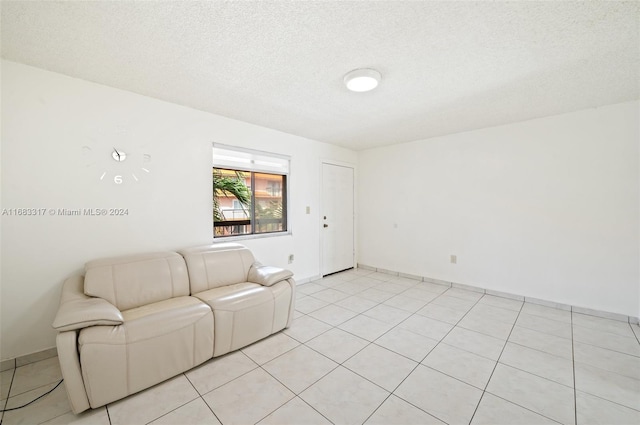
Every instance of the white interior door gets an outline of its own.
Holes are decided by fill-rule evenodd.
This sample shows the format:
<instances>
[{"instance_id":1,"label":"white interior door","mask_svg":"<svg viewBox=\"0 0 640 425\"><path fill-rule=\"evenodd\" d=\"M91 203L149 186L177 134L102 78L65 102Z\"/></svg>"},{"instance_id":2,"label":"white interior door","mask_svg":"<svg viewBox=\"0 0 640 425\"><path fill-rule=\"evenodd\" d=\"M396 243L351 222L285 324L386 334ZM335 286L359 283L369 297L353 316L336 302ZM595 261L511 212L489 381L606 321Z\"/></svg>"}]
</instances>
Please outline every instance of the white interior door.
<instances>
[{"instance_id":1,"label":"white interior door","mask_svg":"<svg viewBox=\"0 0 640 425\"><path fill-rule=\"evenodd\" d=\"M354 267L354 172L353 168L331 164L322 163L322 210L321 214L322 250L322 276Z\"/></svg>"}]
</instances>

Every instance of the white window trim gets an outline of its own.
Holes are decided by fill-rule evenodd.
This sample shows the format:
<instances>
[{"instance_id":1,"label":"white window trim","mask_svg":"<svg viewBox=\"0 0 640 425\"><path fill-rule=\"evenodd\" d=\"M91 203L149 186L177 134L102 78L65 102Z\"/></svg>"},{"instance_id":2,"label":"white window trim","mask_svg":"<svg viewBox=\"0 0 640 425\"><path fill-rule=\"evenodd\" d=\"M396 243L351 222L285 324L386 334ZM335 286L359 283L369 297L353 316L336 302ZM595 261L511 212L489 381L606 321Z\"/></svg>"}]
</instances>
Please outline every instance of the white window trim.
<instances>
[{"instance_id":1,"label":"white window trim","mask_svg":"<svg viewBox=\"0 0 640 425\"><path fill-rule=\"evenodd\" d=\"M278 154L262 151L236 147L214 143L212 151L212 163L214 167L275 174L284 175L288 176L290 171L290 156ZM228 152L228 155L224 155L224 160L220 160L216 161L215 152L216 149L227 152L222 152L223 155ZM235 158L233 157L234 153L239 155Z\"/></svg>"},{"instance_id":2,"label":"white window trim","mask_svg":"<svg viewBox=\"0 0 640 425\"><path fill-rule=\"evenodd\" d=\"M229 165L217 165L213 159L213 149L217 148L232 151L269 158L269 157L287 161L287 167L286 172L278 172L274 170L268 171L261 169L255 169L250 167L242 168L235 166L231 168L243 171L284 175L286 178L286 218L287 230L282 232L262 233L212 238L214 243L274 237L288 236L292 235L292 221L290 197L291 163L291 156L263 151L228 145L216 143L212 143L212 167L221 168L229 168Z\"/></svg>"}]
</instances>

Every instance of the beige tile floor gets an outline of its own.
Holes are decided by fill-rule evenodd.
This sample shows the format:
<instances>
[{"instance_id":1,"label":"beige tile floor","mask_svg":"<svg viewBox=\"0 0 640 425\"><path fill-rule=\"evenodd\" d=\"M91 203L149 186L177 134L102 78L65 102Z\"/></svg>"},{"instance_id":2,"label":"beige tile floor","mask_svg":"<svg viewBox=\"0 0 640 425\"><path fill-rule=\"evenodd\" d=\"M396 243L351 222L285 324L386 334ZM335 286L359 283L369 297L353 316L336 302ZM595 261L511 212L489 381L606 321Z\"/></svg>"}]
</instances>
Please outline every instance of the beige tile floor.
<instances>
[{"instance_id":1,"label":"beige tile floor","mask_svg":"<svg viewBox=\"0 0 640 425\"><path fill-rule=\"evenodd\" d=\"M640 424L640 328L636 325L556 309L534 304L356 269L298 287L296 317L291 328L243 349L213 360L143 392L78 416L71 414L63 385L29 407L4 413L2 424L257 424L553 424ZM29 401L54 387L62 379L56 357L1 372L1 405L10 408Z\"/></svg>"}]
</instances>

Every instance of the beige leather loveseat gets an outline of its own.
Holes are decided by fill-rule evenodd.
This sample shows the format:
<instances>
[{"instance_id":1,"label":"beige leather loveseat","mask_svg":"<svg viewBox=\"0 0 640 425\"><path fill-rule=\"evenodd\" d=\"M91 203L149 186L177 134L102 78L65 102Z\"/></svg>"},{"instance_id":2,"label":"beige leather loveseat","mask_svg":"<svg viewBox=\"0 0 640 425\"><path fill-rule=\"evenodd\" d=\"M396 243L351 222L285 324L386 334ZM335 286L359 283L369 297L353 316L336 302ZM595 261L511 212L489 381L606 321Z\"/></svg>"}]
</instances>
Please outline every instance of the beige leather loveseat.
<instances>
[{"instance_id":1,"label":"beige leather loveseat","mask_svg":"<svg viewBox=\"0 0 640 425\"><path fill-rule=\"evenodd\" d=\"M295 284L290 271L262 265L256 262L250 250L239 244L217 244L180 251L143 254L96 260L85 263L85 276L74 276L64 283L60 306L52 327L58 330L57 349L65 385L73 412L78 413L87 409L99 407L154 385L215 357L243 347L285 328L291 324L295 297Z\"/></svg>"}]
</instances>

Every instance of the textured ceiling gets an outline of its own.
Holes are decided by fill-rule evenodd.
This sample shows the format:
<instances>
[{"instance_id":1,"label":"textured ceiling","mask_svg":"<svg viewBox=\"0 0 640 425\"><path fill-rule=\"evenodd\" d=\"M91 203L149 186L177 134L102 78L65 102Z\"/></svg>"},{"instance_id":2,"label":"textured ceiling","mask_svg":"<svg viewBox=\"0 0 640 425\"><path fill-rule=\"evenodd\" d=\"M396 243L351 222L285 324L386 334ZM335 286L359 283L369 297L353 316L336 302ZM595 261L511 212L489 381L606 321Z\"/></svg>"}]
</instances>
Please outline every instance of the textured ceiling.
<instances>
[{"instance_id":1,"label":"textured ceiling","mask_svg":"<svg viewBox=\"0 0 640 425\"><path fill-rule=\"evenodd\" d=\"M423 1L189 2L56 2L1 1L2 58L11 60L313 139L358 150L514 122L639 98L640 64L640 2L445 2ZM350 93L341 82L345 73L360 67L374 67L384 75L381 85L371 93Z\"/></svg>"}]
</instances>

